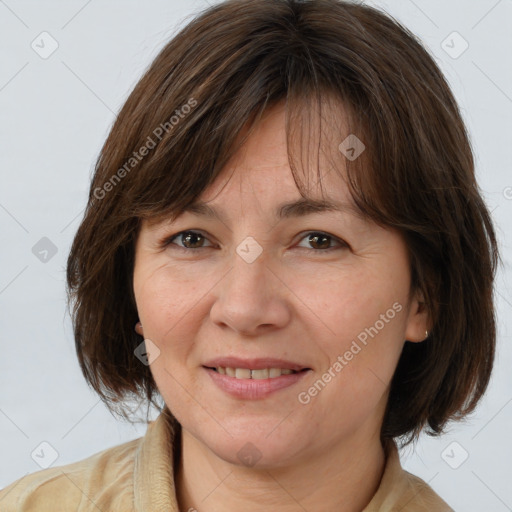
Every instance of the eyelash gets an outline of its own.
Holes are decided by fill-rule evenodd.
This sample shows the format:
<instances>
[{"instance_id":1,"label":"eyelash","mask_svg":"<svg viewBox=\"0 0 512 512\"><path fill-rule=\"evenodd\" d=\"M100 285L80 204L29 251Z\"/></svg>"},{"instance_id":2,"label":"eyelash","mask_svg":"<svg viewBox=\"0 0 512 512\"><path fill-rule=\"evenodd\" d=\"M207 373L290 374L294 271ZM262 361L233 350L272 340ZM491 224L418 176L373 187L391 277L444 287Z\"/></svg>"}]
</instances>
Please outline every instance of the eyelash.
<instances>
[{"instance_id":1,"label":"eyelash","mask_svg":"<svg viewBox=\"0 0 512 512\"><path fill-rule=\"evenodd\" d=\"M187 252L210 248L213 246L201 247L193 249L180 246L174 243L175 239L182 235L189 234L194 234L199 235L207 240L209 239L199 231L193 230L184 230L163 239L160 246L163 248L173 245L173 249ZM330 247L326 249L311 249L312 251L317 253L322 252L330 252L337 249L345 249L350 248L346 242L328 233L320 231L309 231L304 233L304 236L299 240L301 241L309 235L319 235L328 237L339 244L339 247Z\"/></svg>"}]
</instances>

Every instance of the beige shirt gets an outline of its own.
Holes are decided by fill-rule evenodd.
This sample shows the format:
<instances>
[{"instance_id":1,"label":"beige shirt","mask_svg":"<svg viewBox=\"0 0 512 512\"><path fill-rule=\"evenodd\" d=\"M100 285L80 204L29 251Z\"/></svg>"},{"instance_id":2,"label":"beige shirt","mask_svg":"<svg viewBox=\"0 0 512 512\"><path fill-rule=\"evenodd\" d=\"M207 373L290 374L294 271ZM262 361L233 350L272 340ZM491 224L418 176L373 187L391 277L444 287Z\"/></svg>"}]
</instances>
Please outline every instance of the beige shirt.
<instances>
[{"instance_id":1,"label":"beige shirt","mask_svg":"<svg viewBox=\"0 0 512 512\"><path fill-rule=\"evenodd\" d=\"M178 439L179 425L168 419L166 407L158 418L148 424L146 434L142 437L102 451L78 462L42 470L25 476L15 481L0 491L0 511L5 512L87 512L179 512L174 484L173 465L177 453L174 439ZM424 481L402 469L396 445L392 444L387 456L385 468L378 490L363 512L442 512L453 511Z\"/></svg>"}]
</instances>

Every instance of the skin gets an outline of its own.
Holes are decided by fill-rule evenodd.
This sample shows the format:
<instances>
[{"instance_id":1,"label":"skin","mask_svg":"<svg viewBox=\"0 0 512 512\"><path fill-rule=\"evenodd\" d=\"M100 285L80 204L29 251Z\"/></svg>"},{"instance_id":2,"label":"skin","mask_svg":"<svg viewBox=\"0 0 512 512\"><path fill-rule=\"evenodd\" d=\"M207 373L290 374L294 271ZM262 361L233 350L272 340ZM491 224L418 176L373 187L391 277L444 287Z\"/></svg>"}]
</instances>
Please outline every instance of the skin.
<instances>
[{"instance_id":1,"label":"skin","mask_svg":"<svg viewBox=\"0 0 512 512\"><path fill-rule=\"evenodd\" d=\"M362 511L377 490L385 464L385 454L379 436L391 380L405 340L421 342L429 325L420 294L410 292L410 271L406 246L400 234L362 219L349 211L323 212L277 221L272 214L279 204L301 198L292 176L287 157L283 104L270 108L254 133L201 198L226 213L225 223L186 212L174 220L151 224L144 220L137 241L134 274L134 292L144 336L157 345L161 353L149 367L164 401L182 426L182 453L175 481L180 510L196 509L201 512L229 510L261 511L271 509L286 512ZM312 369L298 383L259 400L239 400L228 395L215 385L201 364L215 356L273 357L296 361ZM348 350L358 334L371 326L397 302L402 307L368 342L307 405L299 402L298 395L312 386ZM330 171L323 177L328 198L350 204L351 199L340 175ZM261 245L262 254L250 264L237 254L236 247L249 235ZM236 454L248 441L257 448L260 458L254 466L244 465ZM203 237L189 243L181 236L166 246L161 241L184 230L198 230ZM331 235L323 245L310 243L310 231ZM338 151L336 164L342 169L345 157ZM321 191L312 187L310 195L321 199Z\"/></svg>"}]
</instances>

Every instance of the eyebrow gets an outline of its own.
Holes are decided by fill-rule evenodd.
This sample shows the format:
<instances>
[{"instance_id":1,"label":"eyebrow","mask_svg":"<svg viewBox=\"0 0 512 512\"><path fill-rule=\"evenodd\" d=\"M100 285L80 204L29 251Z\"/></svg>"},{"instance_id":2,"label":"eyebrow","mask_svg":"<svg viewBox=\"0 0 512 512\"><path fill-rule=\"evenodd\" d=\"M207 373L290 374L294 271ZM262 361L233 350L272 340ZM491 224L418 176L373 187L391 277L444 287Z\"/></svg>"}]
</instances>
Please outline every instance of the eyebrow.
<instances>
[{"instance_id":1,"label":"eyebrow","mask_svg":"<svg viewBox=\"0 0 512 512\"><path fill-rule=\"evenodd\" d=\"M301 198L295 201L281 204L275 209L275 217L280 220L286 218L301 217L316 213L328 212L331 211L351 214L361 219L364 219L362 212L352 205L328 200L318 200L310 198ZM226 224L226 217L223 211L210 206L206 203L202 201L197 201L184 208L183 213L187 212L208 218L214 218Z\"/></svg>"}]
</instances>

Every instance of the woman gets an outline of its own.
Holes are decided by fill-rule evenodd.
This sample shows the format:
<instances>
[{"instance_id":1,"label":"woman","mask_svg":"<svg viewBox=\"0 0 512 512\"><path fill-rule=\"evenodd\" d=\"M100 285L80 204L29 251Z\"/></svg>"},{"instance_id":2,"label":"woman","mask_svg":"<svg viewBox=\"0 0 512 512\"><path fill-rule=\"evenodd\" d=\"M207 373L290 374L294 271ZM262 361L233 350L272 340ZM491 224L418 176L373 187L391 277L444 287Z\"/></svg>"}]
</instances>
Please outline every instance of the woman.
<instances>
[{"instance_id":1,"label":"woman","mask_svg":"<svg viewBox=\"0 0 512 512\"><path fill-rule=\"evenodd\" d=\"M461 419L474 410L489 381L494 356L495 326L492 290L498 252L492 222L475 181L473 159L467 133L451 91L431 57L405 27L374 8L335 0L231 0L205 10L165 46L132 92L114 124L98 160L86 210L69 255L67 274L77 351L84 376L114 413L128 417L123 405L128 398L163 399L163 409L142 438L105 450L82 461L29 474L0 492L3 510L29 510L178 511L249 510L373 512L453 510L425 482L401 469L396 445L414 442L422 431L439 436L449 421Z\"/></svg>"}]
</instances>

